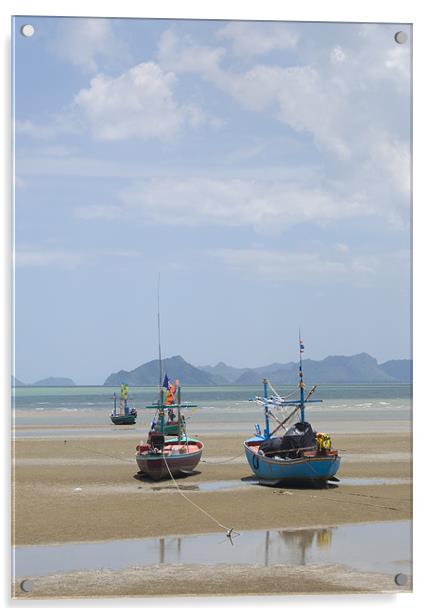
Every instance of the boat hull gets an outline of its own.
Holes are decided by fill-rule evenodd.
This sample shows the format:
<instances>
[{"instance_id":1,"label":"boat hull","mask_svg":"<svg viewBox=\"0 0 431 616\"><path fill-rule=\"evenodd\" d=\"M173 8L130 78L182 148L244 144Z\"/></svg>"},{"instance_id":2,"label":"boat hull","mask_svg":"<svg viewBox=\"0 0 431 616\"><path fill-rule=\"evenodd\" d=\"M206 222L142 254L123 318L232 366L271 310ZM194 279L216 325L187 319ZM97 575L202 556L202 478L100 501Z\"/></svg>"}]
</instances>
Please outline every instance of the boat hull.
<instances>
[{"instance_id":1,"label":"boat hull","mask_svg":"<svg viewBox=\"0 0 431 616\"><path fill-rule=\"evenodd\" d=\"M116 425L131 425L136 423L136 416L134 415L110 415L111 421Z\"/></svg>"},{"instance_id":2,"label":"boat hull","mask_svg":"<svg viewBox=\"0 0 431 616\"><path fill-rule=\"evenodd\" d=\"M172 450L164 450L164 453L157 454L151 453L148 445L138 446L136 456L136 461L140 472L154 480L160 480L177 476L183 473L189 473L195 469L201 458L204 446L200 441L189 440L189 452L181 453L173 453ZM178 445L178 440L167 442L168 447Z\"/></svg>"},{"instance_id":3,"label":"boat hull","mask_svg":"<svg viewBox=\"0 0 431 616\"><path fill-rule=\"evenodd\" d=\"M257 454L257 449L251 447L247 440L244 444L246 457L250 467L261 483L273 484L282 483L320 483L326 481L335 475L340 467L341 459L337 453L331 454L331 453L319 455L317 452L313 457L307 456L299 458L278 460L263 455Z\"/></svg>"}]
</instances>

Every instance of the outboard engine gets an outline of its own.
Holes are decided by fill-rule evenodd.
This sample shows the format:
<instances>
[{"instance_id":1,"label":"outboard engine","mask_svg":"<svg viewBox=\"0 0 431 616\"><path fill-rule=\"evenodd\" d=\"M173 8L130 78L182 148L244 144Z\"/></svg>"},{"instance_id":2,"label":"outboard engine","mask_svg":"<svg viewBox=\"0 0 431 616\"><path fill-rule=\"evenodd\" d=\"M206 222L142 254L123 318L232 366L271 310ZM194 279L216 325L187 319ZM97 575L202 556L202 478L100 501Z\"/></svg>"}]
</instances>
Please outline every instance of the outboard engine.
<instances>
[{"instance_id":1,"label":"outboard engine","mask_svg":"<svg viewBox=\"0 0 431 616\"><path fill-rule=\"evenodd\" d=\"M160 454L163 452L163 448L165 443L165 439L164 435L155 431L149 432L148 442L150 446L150 452Z\"/></svg>"}]
</instances>

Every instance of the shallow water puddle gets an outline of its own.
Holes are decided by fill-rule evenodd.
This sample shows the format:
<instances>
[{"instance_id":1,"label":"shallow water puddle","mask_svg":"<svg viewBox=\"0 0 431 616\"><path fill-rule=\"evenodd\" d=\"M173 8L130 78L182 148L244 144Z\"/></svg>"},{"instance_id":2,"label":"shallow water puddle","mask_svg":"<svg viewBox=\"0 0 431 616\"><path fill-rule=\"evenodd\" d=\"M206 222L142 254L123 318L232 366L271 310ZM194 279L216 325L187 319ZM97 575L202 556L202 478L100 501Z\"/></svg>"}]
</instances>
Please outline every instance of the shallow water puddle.
<instances>
[{"instance_id":1,"label":"shallow water puddle","mask_svg":"<svg viewBox=\"0 0 431 616\"><path fill-rule=\"evenodd\" d=\"M195 484L177 484L181 490L189 490L207 492L236 489L256 486L260 485L257 479L252 478L203 482ZM353 477L342 477L339 482L329 482L329 487L347 485L345 486L374 485L399 485L411 483L410 479L397 478ZM149 488L153 491L168 491L177 490L176 486L170 483L166 485L160 485ZM278 487L283 488L283 486L275 484L273 487Z\"/></svg>"},{"instance_id":2,"label":"shallow water puddle","mask_svg":"<svg viewBox=\"0 0 431 616\"><path fill-rule=\"evenodd\" d=\"M407 478L402 478L362 477L342 477L338 485L345 485L349 486L364 485L397 485L410 484L411 480Z\"/></svg>"},{"instance_id":3,"label":"shallow water puddle","mask_svg":"<svg viewBox=\"0 0 431 616\"><path fill-rule=\"evenodd\" d=\"M259 485L258 481L254 479L248 480L240 480L225 480L205 482L201 482L197 484L177 484L181 490L190 490L206 492L235 489ZM151 488L152 491L156 491L177 490L176 486L172 484L167 485L157 486Z\"/></svg>"},{"instance_id":4,"label":"shallow water puddle","mask_svg":"<svg viewBox=\"0 0 431 616\"><path fill-rule=\"evenodd\" d=\"M175 485L172 481L162 482L153 482L149 480L144 481L141 479L138 485L129 483L120 485L116 484L91 484L82 486L85 493L90 494L126 493L130 494L140 490L144 493L175 493L179 489L184 492L188 491L195 492L214 492L234 490L249 488L255 488L263 490L267 490L272 488L283 493L292 493L288 491L296 486L273 484L266 486L260 485L257 479L253 477L240 479L223 480L193 483L184 483L178 479ZM350 478L341 478L339 482L328 482L327 489L336 489L340 486L394 485L410 485L412 480L400 478ZM69 487L63 488L63 492L68 493L75 490L76 486Z\"/></svg>"},{"instance_id":5,"label":"shallow water puddle","mask_svg":"<svg viewBox=\"0 0 431 616\"><path fill-rule=\"evenodd\" d=\"M342 564L358 569L395 574L401 572L407 574L411 573L411 521L401 521L346 525L319 529L242 531L231 543L222 532L212 534L89 543L18 547L14 551L14 574L17 579L27 576L41 576L57 572L103 569L118 570L134 566L151 566L164 564L211 565L224 564L297 565L326 564Z\"/></svg>"}]
</instances>

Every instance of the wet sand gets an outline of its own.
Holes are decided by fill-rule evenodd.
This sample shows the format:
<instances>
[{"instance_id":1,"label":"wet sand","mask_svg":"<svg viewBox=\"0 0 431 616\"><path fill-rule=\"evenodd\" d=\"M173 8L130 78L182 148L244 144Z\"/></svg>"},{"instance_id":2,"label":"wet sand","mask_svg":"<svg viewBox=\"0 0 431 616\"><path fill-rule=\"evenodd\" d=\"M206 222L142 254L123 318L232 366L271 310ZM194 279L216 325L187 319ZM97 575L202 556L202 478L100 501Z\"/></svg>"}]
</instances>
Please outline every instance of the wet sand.
<instances>
[{"instance_id":1,"label":"wet sand","mask_svg":"<svg viewBox=\"0 0 431 616\"><path fill-rule=\"evenodd\" d=\"M164 489L173 482L155 482L138 477L134 454L136 435L119 435L114 439L87 438L59 439L19 439L19 430L15 444L13 543L17 545L36 545L69 542L87 542L225 531L184 498L176 489ZM333 442L341 454L340 483L327 489L284 488L253 486L211 491L198 491L199 483L251 478L252 474L244 456L241 436L202 436L205 443L204 455L196 473L177 480L189 499L211 514L221 525L238 530L256 529L321 527L364 522L410 519L412 507L411 464L411 439L409 434L394 432L385 434L338 434ZM354 575L344 568L313 566L302 568L278 565L265 568L252 566L202 567L165 565L151 568L133 569L133 575L104 572L79 572L35 579L35 591L27 594L17 589L16 596L27 597L87 596L184 594L252 594L262 576L268 576L267 592L361 592L372 589L376 582L379 591L395 591L393 577L375 573ZM343 485L343 477L402 478L406 483L380 485ZM182 583L187 576L187 589Z\"/></svg>"},{"instance_id":2,"label":"wet sand","mask_svg":"<svg viewBox=\"0 0 431 616\"><path fill-rule=\"evenodd\" d=\"M32 579L34 585L31 593L26 593L16 584L13 592L17 598L57 599L62 598L100 598L124 596L133 597L152 597L175 596L260 595L264 594L277 595L294 594L387 593L411 591L411 580L403 587L395 587L393 575L371 572L364 572L339 565L319 565L293 566L275 565L264 567L257 565L190 566L182 565L158 565L153 567L131 568L116 572L106 570L76 572L68 574L58 574Z\"/></svg>"}]
</instances>

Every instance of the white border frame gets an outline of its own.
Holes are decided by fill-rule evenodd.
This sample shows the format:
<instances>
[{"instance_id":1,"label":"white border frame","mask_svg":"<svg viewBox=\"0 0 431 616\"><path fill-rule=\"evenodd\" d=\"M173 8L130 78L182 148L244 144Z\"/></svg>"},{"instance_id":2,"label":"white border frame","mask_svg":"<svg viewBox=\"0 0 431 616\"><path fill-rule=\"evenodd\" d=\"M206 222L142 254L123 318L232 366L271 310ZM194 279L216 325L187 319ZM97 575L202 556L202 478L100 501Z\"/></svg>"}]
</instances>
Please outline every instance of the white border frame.
<instances>
[{"instance_id":1,"label":"white border frame","mask_svg":"<svg viewBox=\"0 0 431 616\"><path fill-rule=\"evenodd\" d=\"M101 609L145 608L184 612L194 608L212 611L229 606L238 610L269 609L268 602L276 609L284 603L284 609L296 608L305 613L330 610L332 614L348 612L354 616L371 606L391 615L404 614L409 609L419 610L427 604L428 567L427 548L428 533L426 526L428 475L422 455L429 447L428 427L427 378L428 366L424 356L431 353L428 342L430 309L427 270L429 224L429 160L430 134L428 117L431 107L429 87L429 8L424 0L363 0L359 3L342 0L304 0L296 2L222 0L210 3L194 0L159 0L153 3L139 3L128 0L115 1L75 0L66 6L54 0L4 0L1 6L1 42L4 51L1 64L2 104L3 163L0 168L3 191L3 207L0 225L3 250L0 274L2 339L6 341L1 355L0 388L3 395L4 436L2 440L4 492L2 520L5 572L9 564L10 508L8 467L10 453L9 436L10 350L10 197L10 37L11 15L40 15L211 19L228 19L312 21L413 23L414 39L414 65L413 132L414 154L413 180L414 190L413 228L414 244L413 312L414 384L414 509L415 513L414 536L414 590L412 594L367 596L289 596L273 598L228 598L184 600L104 600L11 602L8 576L3 576L3 605L7 608L44 610L48 607L88 610Z\"/></svg>"}]
</instances>

